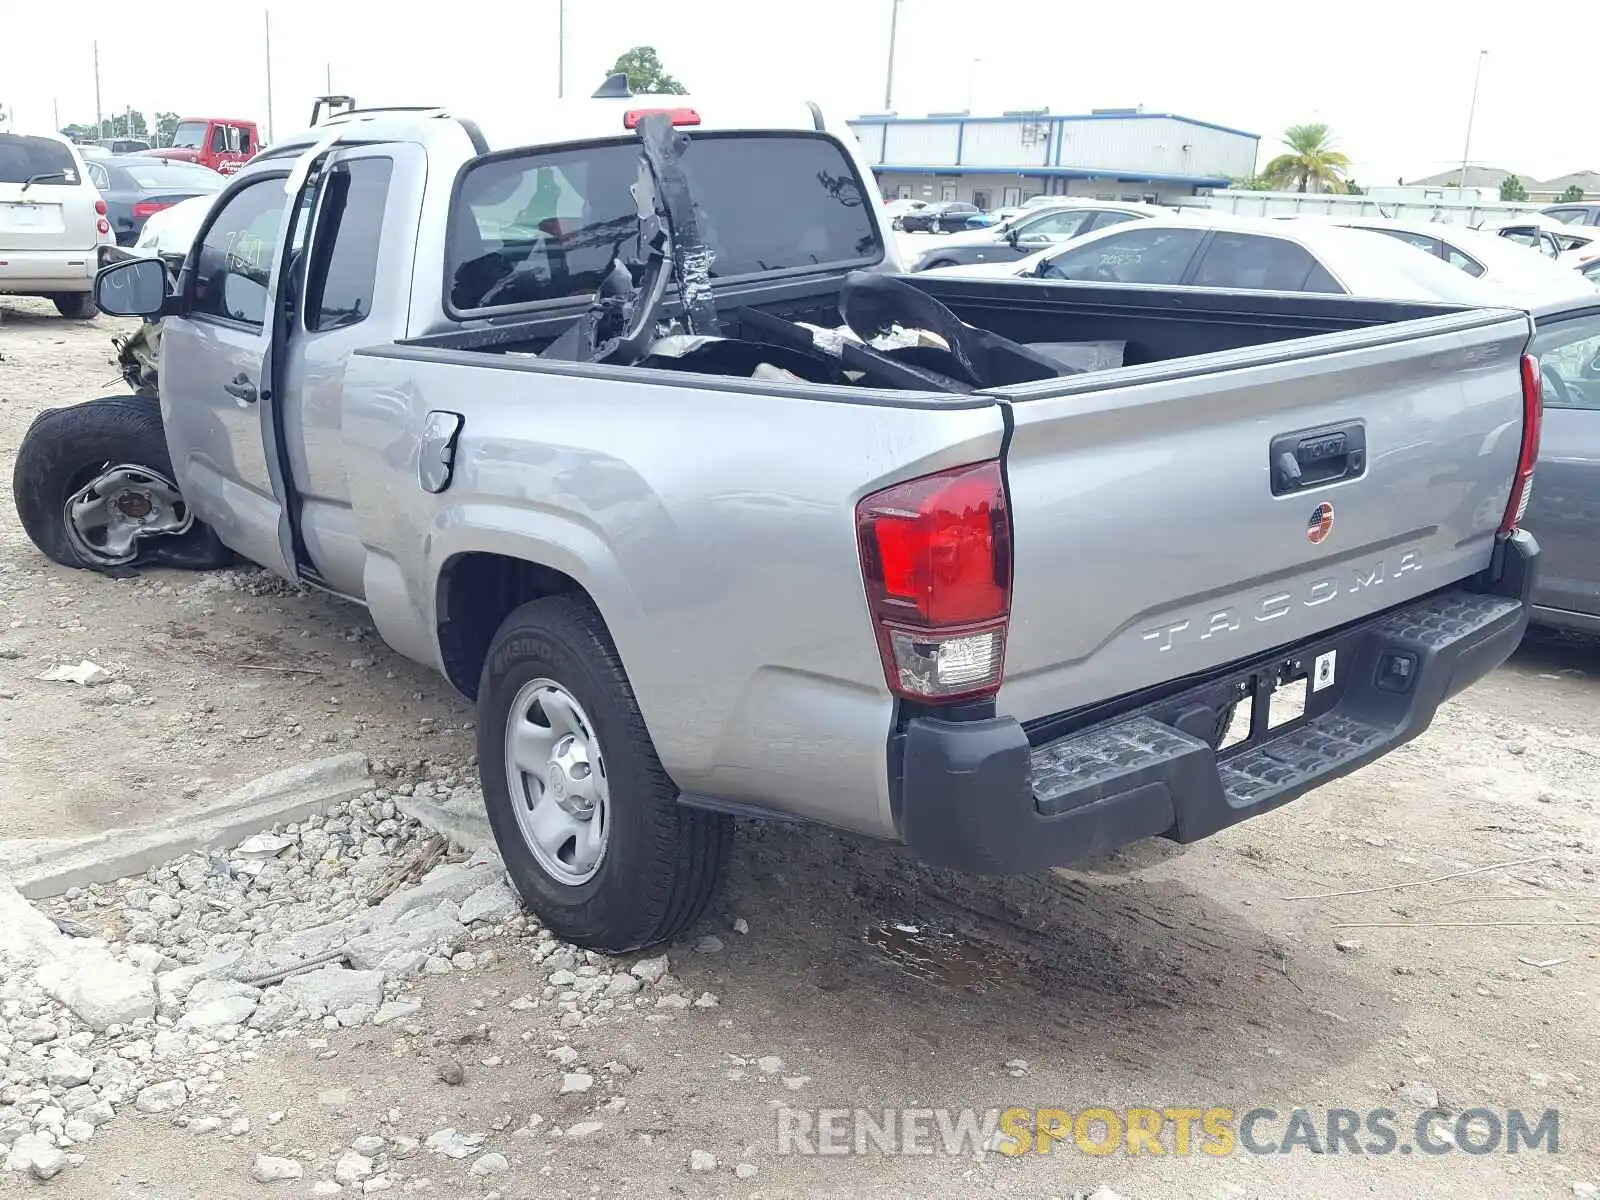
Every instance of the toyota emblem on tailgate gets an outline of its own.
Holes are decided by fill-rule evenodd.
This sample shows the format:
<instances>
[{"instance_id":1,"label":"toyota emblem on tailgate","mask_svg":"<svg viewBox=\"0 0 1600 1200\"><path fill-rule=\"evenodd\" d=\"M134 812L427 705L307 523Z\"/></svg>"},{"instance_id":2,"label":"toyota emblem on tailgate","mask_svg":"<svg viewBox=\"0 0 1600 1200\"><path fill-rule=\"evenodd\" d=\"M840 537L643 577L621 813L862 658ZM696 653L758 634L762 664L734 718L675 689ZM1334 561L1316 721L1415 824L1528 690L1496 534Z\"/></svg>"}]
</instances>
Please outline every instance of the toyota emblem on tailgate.
<instances>
[{"instance_id":1,"label":"toyota emblem on tailgate","mask_svg":"<svg viewBox=\"0 0 1600 1200\"><path fill-rule=\"evenodd\" d=\"M1307 528L1307 537L1314 544L1320 544L1330 534L1334 521L1334 509L1330 502L1322 502L1313 510Z\"/></svg>"}]
</instances>

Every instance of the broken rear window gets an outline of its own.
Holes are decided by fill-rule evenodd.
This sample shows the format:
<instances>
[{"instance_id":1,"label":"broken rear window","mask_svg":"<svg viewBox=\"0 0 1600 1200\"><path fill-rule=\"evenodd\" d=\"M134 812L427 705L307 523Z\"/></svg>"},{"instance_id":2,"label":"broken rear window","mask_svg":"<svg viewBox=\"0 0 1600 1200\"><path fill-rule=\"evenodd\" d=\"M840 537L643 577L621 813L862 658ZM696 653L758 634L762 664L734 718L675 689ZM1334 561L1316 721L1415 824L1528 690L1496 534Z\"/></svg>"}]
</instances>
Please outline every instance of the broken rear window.
<instances>
[{"instance_id":1,"label":"broken rear window","mask_svg":"<svg viewBox=\"0 0 1600 1200\"><path fill-rule=\"evenodd\" d=\"M452 207L446 278L449 306L456 312L525 305L594 294L615 255L631 263L642 258L637 208L630 189L638 179L642 149L639 140L499 154L472 165L462 178ZM795 134L695 134L682 160L711 257L712 280L820 266L853 266L879 261L884 251L853 162L836 142L821 135Z\"/></svg>"}]
</instances>

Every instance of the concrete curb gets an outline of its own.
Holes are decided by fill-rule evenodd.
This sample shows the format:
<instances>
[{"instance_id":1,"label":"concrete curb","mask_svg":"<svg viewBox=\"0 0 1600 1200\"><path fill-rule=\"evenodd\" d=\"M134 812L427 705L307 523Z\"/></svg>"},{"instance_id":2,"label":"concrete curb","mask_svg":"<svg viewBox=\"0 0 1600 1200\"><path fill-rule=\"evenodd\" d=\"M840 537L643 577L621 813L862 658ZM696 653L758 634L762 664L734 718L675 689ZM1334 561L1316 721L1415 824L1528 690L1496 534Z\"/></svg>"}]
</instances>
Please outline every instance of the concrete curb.
<instances>
[{"instance_id":1,"label":"concrete curb","mask_svg":"<svg viewBox=\"0 0 1600 1200\"><path fill-rule=\"evenodd\" d=\"M350 753L289 767L254 780L215 803L155 825L118 828L74 839L28 839L0 842L0 861L5 879L24 896L33 899L58 895L70 888L140 875L151 867L197 850L235 845L251 834L325 810L375 789L365 754Z\"/></svg>"},{"instance_id":2,"label":"concrete curb","mask_svg":"<svg viewBox=\"0 0 1600 1200\"><path fill-rule=\"evenodd\" d=\"M464 806L444 806L412 796L395 795L391 799L399 811L466 850L475 851L485 847L495 847L494 839L481 800L472 808Z\"/></svg>"}]
</instances>

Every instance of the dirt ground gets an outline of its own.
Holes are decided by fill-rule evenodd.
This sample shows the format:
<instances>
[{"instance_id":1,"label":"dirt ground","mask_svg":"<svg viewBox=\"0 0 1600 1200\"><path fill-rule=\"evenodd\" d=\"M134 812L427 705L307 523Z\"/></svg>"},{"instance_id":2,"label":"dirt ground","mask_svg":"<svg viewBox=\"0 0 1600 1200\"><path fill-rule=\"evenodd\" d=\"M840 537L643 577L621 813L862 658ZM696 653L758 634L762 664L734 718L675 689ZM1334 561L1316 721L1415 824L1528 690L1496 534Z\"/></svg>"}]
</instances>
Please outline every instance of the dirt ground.
<instances>
[{"instance_id":1,"label":"dirt ground","mask_svg":"<svg viewBox=\"0 0 1600 1200\"><path fill-rule=\"evenodd\" d=\"M428 1033L491 1024L491 1045L466 1050L464 1085L440 1083L434 1038L366 1027L288 1043L226 1080L220 1095L253 1125L244 1137L197 1136L163 1118L127 1115L101 1129L81 1165L43 1186L62 1196L178 1200L311 1194L311 1181L259 1185L246 1174L255 1154L304 1152L326 1165L357 1135L480 1131L510 1169L489 1179L427 1152L397 1165L397 1179L435 1196L1066 1196L1105 1187L1124 1197L1567 1197L1600 1183L1600 888L1595 877L1600 757L1600 643L1536 633L1508 666L1446 708L1423 738L1352 777L1193 848L1144 844L1111 862L1014 879L974 880L921 868L895 849L812 829L742 824L730 882L695 935L716 933L721 951L670 947L674 970L692 994L715 992L718 1006L571 1032L599 1082L587 1096L556 1096L563 1069L545 1053L563 1037L547 1009L517 1012L508 1003L545 985L523 942L504 941L493 966L422 982ZM346 748L391 760L470 769L470 709L440 681L385 649L358 609L268 584L251 572L107 579L50 565L17 528L9 496L11 454L37 410L122 390L109 356L113 321L63 321L47 304L0 298L0 838L87 831L171 814L268 769ZM1068 1142L1047 1155L811 1156L779 1153L778 1106L817 1108L1274 1108L1256 1140L1281 1141L1291 1111L1395 1109L1402 1147L1394 1153L1087 1154ZM1559 1109L1559 1151L1408 1153L1412 1120L1434 1097L1447 1112ZM132 695L37 680L52 664L98 662ZM1291 898L1378 887L1513 861L1519 864L1440 883L1324 899ZM548 1132L587 1119L605 1126L581 1139ZM1457 924L1408 928L1338 928L1348 922ZM715 1170L691 1172L691 1151L715 1155ZM766 1077L753 1060L780 1055L784 1069ZM33 1189L11 1176L0 1193Z\"/></svg>"}]
</instances>

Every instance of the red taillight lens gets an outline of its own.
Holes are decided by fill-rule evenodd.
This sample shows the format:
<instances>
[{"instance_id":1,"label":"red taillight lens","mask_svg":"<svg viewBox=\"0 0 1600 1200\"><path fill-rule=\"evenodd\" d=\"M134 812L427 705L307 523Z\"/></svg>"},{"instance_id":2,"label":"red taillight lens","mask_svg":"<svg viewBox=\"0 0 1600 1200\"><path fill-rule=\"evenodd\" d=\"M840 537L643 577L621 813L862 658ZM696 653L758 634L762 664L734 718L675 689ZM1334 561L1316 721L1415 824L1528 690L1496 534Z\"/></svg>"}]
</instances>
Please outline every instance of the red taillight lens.
<instances>
[{"instance_id":1,"label":"red taillight lens","mask_svg":"<svg viewBox=\"0 0 1600 1200\"><path fill-rule=\"evenodd\" d=\"M141 219L146 218L171 206L171 202L164 202L142 201L134 204L132 208L132 213L135 219Z\"/></svg>"},{"instance_id":2,"label":"red taillight lens","mask_svg":"<svg viewBox=\"0 0 1600 1200\"><path fill-rule=\"evenodd\" d=\"M105 235L110 233L110 226L108 220L104 217L97 218L97 232L101 235Z\"/></svg>"},{"instance_id":3,"label":"red taillight lens","mask_svg":"<svg viewBox=\"0 0 1600 1200\"><path fill-rule=\"evenodd\" d=\"M104 216L108 214L108 207L106 202L102 199L97 199L95 203L95 211L97 215Z\"/></svg>"},{"instance_id":4,"label":"red taillight lens","mask_svg":"<svg viewBox=\"0 0 1600 1200\"><path fill-rule=\"evenodd\" d=\"M946 700L991 695L1001 686L1011 587L1010 523L1002 473L995 460L911 480L865 497L857 506L857 530L866 589L889 685L896 694L909 699Z\"/></svg>"},{"instance_id":5,"label":"red taillight lens","mask_svg":"<svg viewBox=\"0 0 1600 1200\"><path fill-rule=\"evenodd\" d=\"M1523 416L1522 437L1516 474L1500 529L1502 535L1515 532L1526 513L1540 445L1543 408L1543 385L1540 365L1536 357L1524 354L1521 361L1523 400Z\"/></svg>"},{"instance_id":6,"label":"red taillight lens","mask_svg":"<svg viewBox=\"0 0 1600 1200\"><path fill-rule=\"evenodd\" d=\"M645 116L660 114L666 114L673 126L696 126L702 123L697 111L691 108L650 108L627 110L624 119L625 128L634 129Z\"/></svg>"}]
</instances>

